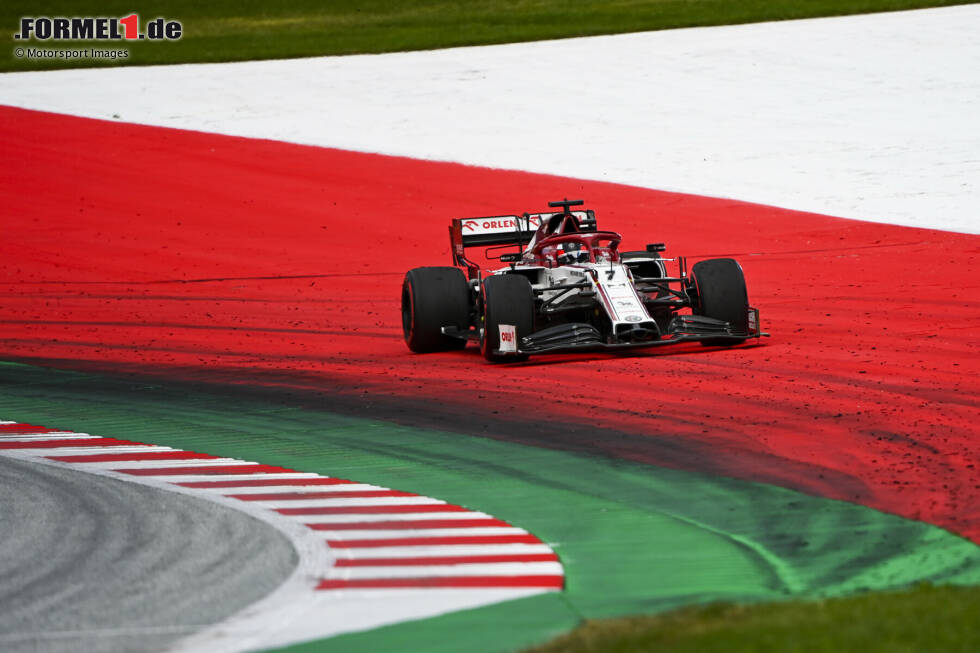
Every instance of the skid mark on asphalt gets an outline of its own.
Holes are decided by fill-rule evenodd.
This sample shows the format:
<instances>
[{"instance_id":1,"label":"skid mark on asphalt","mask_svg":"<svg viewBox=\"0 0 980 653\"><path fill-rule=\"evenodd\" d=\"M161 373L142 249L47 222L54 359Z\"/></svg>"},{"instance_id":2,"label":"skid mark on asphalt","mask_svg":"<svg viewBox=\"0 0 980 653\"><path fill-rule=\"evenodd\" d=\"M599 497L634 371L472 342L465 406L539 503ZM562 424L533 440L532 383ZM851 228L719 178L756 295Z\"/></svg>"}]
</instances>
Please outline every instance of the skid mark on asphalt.
<instances>
[{"instance_id":1,"label":"skid mark on asphalt","mask_svg":"<svg viewBox=\"0 0 980 653\"><path fill-rule=\"evenodd\" d=\"M266 622L249 607L247 631L224 623L219 631L196 636L190 641L226 650L239 650L256 645L272 646L434 615L564 589L563 567L552 548L527 531L480 512L418 494L261 463L28 424L0 421L0 454L50 464L68 464L75 468L196 494L250 511L265 512L273 525L284 519L305 528L306 539L314 539L331 555L315 574L306 566L305 590L322 598L300 602L299 614L288 615L288 607L275 607ZM262 632L262 623L282 622L284 615L289 623L288 633L282 629ZM297 545L301 559L307 546Z\"/></svg>"}]
</instances>

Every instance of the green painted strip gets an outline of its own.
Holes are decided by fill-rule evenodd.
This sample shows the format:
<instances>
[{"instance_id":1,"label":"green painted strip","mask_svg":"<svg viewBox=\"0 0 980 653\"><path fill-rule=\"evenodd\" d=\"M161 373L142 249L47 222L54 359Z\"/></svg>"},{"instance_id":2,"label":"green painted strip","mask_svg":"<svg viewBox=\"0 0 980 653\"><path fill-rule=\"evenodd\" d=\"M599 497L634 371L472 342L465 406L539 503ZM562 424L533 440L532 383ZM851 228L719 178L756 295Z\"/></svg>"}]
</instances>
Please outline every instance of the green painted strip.
<instances>
[{"instance_id":1,"label":"green painted strip","mask_svg":"<svg viewBox=\"0 0 980 653\"><path fill-rule=\"evenodd\" d=\"M980 547L940 529L850 504L812 497L776 487L535 448L452 433L427 431L376 421L340 416L261 397L252 389L212 391L180 385L158 385L0 363L0 417L108 436L128 438L354 479L436 497L489 513L529 530L554 546L567 570L567 591L318 642L315 650L459 650L510 651L545 640L572 627L581 619L663 611L683 605L721 600L754 602L799 597L823 597L896 587L925 580L937 583L980 584Z\"/></svg>"}]
</instances>

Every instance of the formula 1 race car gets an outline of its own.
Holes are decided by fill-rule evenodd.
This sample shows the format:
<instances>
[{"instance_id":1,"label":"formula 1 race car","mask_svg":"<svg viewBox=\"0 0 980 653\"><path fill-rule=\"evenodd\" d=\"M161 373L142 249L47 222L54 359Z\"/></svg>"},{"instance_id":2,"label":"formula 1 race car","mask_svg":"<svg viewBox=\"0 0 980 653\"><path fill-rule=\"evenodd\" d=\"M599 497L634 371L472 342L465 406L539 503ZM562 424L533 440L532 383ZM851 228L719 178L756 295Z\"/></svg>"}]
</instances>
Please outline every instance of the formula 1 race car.
<instances>
[{"instance_id":1,"label":"formula 1 race car","mask_svg":"<svg viewBox=\"0 0 980 653\"><path fill-rule=\"evenodd\" d=\"M536 353L579 350L610 350L656 346L693 341L708 345L733 345L768 334L760 332L758 310L749 306L745 281L740 265L729 257L696 262L688 275L686 258L663 259L664 243L648 244L645 251L619 252L620 233L598 230L594 210L570 210L583 200L549 202L548 206L561 212L454 219L449 229L454 267L423 267L410 270L405 276L401 298L404 338L410 350L420 353L464 348L469 341L478 342L483 356L491 362L520 361ZM485 257L510 265L486 274L465 255L468 247L486 247ZM668 275L668 262L678 270L676 276ZM496 253L515 245L517 251Z\"/></svg>"}]
</instances>

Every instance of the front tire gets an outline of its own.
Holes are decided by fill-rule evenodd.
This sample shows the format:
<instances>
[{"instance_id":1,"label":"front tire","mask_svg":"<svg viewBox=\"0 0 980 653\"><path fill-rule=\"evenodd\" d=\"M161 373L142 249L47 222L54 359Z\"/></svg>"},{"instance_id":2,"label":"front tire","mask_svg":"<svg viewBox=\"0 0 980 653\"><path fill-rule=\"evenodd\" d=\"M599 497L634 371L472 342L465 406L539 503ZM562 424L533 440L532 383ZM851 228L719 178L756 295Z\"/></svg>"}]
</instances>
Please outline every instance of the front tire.
<instances>
[{"instance_id":1,"label":"front tire","mask_svg":"<svg viewBox=\"0 0 980 653\"><path fill-rule=\"evenodd\" d=\"M529 281L524 276L503 274L487 277L483 282L482 293L484 316L481 343L481 352L489 362L522 361L528 358L528 354L495 354L494 350L500 347L500 325L505 324L515 326L518 347L521 339L533 331L534 307L534 295Z\"/></svg>"},{"instance_id":2,"label":"front tire","mask_svg":"<svg viewBox=\"0 0 980 653\"><path fill-rule=\"evenodd\" d=\"M697 299L694 310L695 314L728 322L734 332L748 334L748 309L747 290L743 272L738 262L733 259L711 259L695 263L692 268L691 279ZM702 344L708 346L718 345L727 346L742 343L744 339L719 337L701 340Z\"/></svg>"},{"instance_id":3,"label":"front tire","mask_svg":"<svg viewBox=\"0 0 980 653\"><path fill-rule=\"evenodd\" d=\"M411 270L405 276L402 289L402 308L403 330L406 343L411 351L421 353L464 349L467 340L442 334L442 327L451 326L465 334L470 328L470 292L468 283L460 270L453 267L424 267Z\"/></svg>"}]
</instances>

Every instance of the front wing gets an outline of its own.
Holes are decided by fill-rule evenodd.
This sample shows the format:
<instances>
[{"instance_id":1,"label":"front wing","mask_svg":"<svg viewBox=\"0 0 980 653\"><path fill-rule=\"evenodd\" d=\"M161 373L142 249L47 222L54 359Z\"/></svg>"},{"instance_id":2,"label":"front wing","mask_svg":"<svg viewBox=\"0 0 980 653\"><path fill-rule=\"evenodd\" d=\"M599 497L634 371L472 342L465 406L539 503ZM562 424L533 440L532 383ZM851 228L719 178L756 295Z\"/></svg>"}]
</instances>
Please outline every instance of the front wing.
<instances>
[{"instance_id":1,"label":"front wing","mask_svg":"<svg viewBox=\"0 0 980 653\"><path fill-rule=\"evenodd\" d=\"M749 329L748 333L734 331L728 322L697 315L675 315L669 324L666 334L647 339L610 343L603 340L599 331L588 323L567 323L550 327L521 338L517 354L535 354L539 353L584 350L611 350L644 348L721 338L729 342L741 341L770 336L759 329L759 309L749 308ZM498 348L493 353L503 354L515 352L502 351Z\"/></svg>"}]
</instances>

